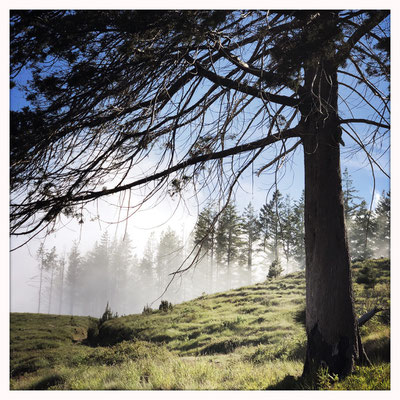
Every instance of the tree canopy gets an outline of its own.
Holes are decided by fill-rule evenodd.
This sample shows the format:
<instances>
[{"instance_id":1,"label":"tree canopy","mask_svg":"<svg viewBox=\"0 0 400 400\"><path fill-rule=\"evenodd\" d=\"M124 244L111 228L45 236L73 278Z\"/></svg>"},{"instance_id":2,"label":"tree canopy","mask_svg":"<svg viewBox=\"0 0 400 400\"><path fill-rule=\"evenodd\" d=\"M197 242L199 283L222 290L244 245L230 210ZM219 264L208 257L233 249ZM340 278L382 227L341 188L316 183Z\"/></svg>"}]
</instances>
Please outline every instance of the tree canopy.
<instances>
[{"instance_id":1,"label":"tree canopy","mask_svg":"<svg viewBox=\"0 0 400 400\"><path fill-rule=\"evenodd\" d=\"M152 184L148 196L162 188L172 194L180 192L188 183L195 181L199 188L209 184L221 186L228 193L245 170L253 163L259 172L287 157L296 149L305 135L304 111L309 101L304 84L305 67L324 54L338 67L340 89L346 90L337 120L346 135L346 143L354 142L370 153L370 162L375 165L380 162L371 157L373 148L389 129L388 116L389 40L387 11L156 11L35 11L11 11L11 85L18 84L21 73L30 76L24 89L29 106L11 113L11 234L18 235L51 229L58 216L65 214L84 221L84 205L101 197ZM326 113L316 91L311 100L322 114ZM345 104L362 100L364 108L350 107ZM360 132L360 123L369 127Z\"/></svg>"}]
</instances>

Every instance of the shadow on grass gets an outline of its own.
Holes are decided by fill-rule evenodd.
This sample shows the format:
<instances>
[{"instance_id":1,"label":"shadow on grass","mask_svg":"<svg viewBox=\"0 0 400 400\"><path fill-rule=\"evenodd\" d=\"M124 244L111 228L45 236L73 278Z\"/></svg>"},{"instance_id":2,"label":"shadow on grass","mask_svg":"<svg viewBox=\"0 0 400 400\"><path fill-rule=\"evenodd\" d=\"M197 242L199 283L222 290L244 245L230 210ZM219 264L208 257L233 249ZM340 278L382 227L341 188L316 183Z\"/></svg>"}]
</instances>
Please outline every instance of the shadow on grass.
<instances>
[{"instance_id":1,"label":"shadow on grass","mask_svg":"<svg viewBox=\"0 0 400 400\"><path fill-rule=\"evenodd\" d=\"M390 362L390 337L381 337L381 338L371 341L364 343L364 347L367 354L372 363L386 362Z\"/></svg>"},{"instance_id":2,"label":"shadow on grass","mask_svg":"<svg viewBox=\"0 0 400 400\"><path fill-rule=\"evenodd\" d=\"M303 378L301 377L297 377L290 375L286 375L283 379L276 383L267 387L267 390L302 390L305 388L302 386Z\"/></svg>"},{"instance_id":3,"label":"shadow on grass","mask_svg":"<svg viewBox=\"0 0 400 400\"><path fill-rule=\"evenodd\" d=\"M46 390L52 387L60 385L64 383L65 379L61 376L57 374L50 374L52 375L45 376L30 387L31 390Z\"/></svg>"}]
</instances>

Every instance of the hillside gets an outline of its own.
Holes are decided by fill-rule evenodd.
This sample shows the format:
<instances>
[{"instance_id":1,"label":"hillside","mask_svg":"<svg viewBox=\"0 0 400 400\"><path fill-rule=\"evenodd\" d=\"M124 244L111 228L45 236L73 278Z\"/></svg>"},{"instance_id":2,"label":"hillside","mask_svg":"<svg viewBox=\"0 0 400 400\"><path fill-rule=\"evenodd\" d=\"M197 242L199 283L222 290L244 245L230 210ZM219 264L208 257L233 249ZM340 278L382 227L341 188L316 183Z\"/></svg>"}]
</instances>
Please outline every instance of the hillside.
<instances>
[{"instance_id":1,"label":"hillside","mask_svg":"<svg viewBox=\"0 0 400 400\"><path fill-rule=\"evenodd\" d=\"M373 366L359 369L356 375L334 385L323 375L317 383L303 382L297 378L301 375L306 341L304 325L305 311L305 281L303 272L297 272L274 280L221 293L205 295L191 301L175 305L167 312L157 310L138 315L120 317L104 322L97 333L93 318L11 313L11 389L228 389L319 388L389 389L390 333L389 311L381 312L360 329ZM378 305L388 310L390 293L389 260L382 259L353 264L357 316ZM85 337L91 326L90 341Z\"/></svg>"}]
</instances>

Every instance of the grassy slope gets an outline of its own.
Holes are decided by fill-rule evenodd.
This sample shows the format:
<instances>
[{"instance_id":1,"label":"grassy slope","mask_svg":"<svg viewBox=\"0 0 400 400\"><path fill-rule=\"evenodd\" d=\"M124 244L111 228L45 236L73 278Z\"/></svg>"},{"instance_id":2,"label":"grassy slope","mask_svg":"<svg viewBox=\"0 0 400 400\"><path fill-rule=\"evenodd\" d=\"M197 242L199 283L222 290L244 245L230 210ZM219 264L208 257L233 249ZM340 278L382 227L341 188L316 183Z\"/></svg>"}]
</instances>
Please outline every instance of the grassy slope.
<instances>
[{"instance_id":1,"label":"grassy slope","mask_svg":"<svg viewBox=\"0 0 400 400\"><path fill-rule=\"evenodd\" d=\"M305 281L303 273L294 273L273 281L206 296L177 305L168 313L157 311L147 315L131 315L106 322L100 329L100 347L89 347L82 343L90 322L87 317L51 316L31 314L11 314L11 389L226 389L311 388L314 384L301 383L297 378L301 374L305 348L304 311ZM375 366L368 369L360 369L349 379L332 385L330 378L323 374L319 378L319 388L386 389L389 385L389 322L387 313L374 318L362 330L363 340ZM379 276L374 291L365 292L364 285L355 284L356 309L359 316L380 302L386 307L389 300L389 263L385 259L370 263ZM354 265L354 274L356 278L364 264Z\"/></svg>"}]
</instances>

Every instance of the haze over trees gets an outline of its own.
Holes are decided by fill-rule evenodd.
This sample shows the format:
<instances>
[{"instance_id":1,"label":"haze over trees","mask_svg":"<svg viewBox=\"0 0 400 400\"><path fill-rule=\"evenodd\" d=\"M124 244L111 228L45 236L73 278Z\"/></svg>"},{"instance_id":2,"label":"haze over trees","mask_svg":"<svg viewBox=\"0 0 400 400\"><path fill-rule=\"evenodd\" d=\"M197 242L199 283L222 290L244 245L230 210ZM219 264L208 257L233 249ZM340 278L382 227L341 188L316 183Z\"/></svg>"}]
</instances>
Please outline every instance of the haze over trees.
<instances>
[{"instance_id":1,"label":"haze over trees","mask_svg":"<svg viewBox=\"0 0 400 400\"><path fill-rule=\"evenodd\" d=\"M111 240L105 232L86 254L82 254L76 241L63 257L54 246L49 250L42 246L38 249L37 266L39 281L35 279L38 296L38 312L60 314L101 316L107 303L119 316L142 312L148 306L156 310L161 300L167 300L175 304L203 295L245 286L269 279L273 279L282 274L304 269L304 225L295 223L298 210L304 207L303 195L297 200L291 200L287 195L285 207L278 209L278 216L273 209L269 215L272 220L292 220L292 229L287 237L284 230L280 230L279 235L264 236L265 205L257 211L250 202L241 213L233 203L223 217L212 226L212 216L216 214L211 205L204 208L200 213L189 242L184 244L178 233L169 227L158 236L152 233L148 236L147 244L141 255L135 254L134 239L128 236ZM350 255L353 260L360 260L372 257L389 257L390 239L386 233L390 225L390 194L383 193L373 213L365 209L366 201L359 198L359 204L354 200L354 213L349 221ZM173 273L182 262L182 258L197 246L201 248L202 256L195 268L175 281L164 291ZM238 255L230 260L229 270L227 264L229 235L236 239L230 241L230 253ZM225 234L225 240L216 241L214 229ZM367 237L364 227L367 221L358 217L367 213L369 230ZM291 241L291 253L288 260L285 246ZM213 258L213 252L227 255L224 259ZM297 235L301 236L302 240L293 240ZM275 192L271 199L277 199ZM269 246L275 251L270 253ZM358 191L354 190L355 198Z\"/></svg>"},{"instance_id":2,"label":"haze over trees","mask_svg":"<svg viewBox=\"0 0 400 400\"><path fill-rule=\"evenodd\" d=\"M278 176L284 161L290 160L295 151L304 151L304 218L306 281L306 326L308 341L304 373L310 373L322 364L341 377L349 374L357 363L368 362L361 341L353 305L348 237L346 231L340 164L341 145L354 146L365 152L370 166L387 174L379 158L387 151L389 126L389 12L384 10L307 11L209 11L12 11L11 16L11 75L13 83L22 71L29 71L32 77L26 89L27 108L11 112L11 233L17 236L51 231L63 215L84 222L88 203L121 192L125 214L129 216L154 194L167 193L172 196L184 196L186 187L193 185L196 190L206 191L211 203L223 205L213 220L216 241L227 253L215 253L215 259L224 266L221 272L232 278L232 264L241 254L234 252L236 223L220 225L222 218L235 213L231 199L240 179L250 169L260 176L271 170ZM107 238L103 238L88 262L94 262L98 254L111 258ZM286 228L282 221L272 221L272 231L276 236ZM105 281L101 291L108 295L114 289ZM133 189L141 189L141 201L131 196ZM192 255L195 262L204 252L199 247ZM176 278L190 266L176 268ZM289 255L292 238L288 239L285 248ZM275 209L280 205L276 191ZM271 250L277 260L276 246Z\"/></svg>"}]
</instances>

